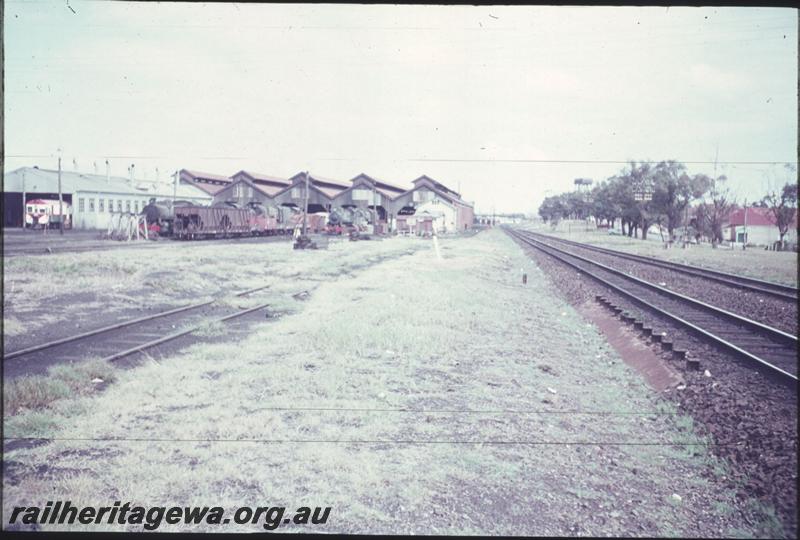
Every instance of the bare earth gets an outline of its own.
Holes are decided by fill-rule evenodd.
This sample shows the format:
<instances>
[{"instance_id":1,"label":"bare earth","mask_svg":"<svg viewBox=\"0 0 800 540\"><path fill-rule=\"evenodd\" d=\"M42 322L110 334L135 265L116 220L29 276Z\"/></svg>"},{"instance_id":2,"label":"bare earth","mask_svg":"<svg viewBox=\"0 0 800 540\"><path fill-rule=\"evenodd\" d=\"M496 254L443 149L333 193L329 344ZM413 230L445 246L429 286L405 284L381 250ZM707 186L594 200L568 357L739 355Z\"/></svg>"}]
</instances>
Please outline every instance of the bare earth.
<instances>
[{"instance_id":1,"label":"bare earth","mask_svg":"<svg viewBox=\"0 0 800 540\"><path fill-rule=\"evenodd\" d=\"M282 253L286 246L267 246L257 256L281 260L269 268L284 281L311 275L318 279L299 312L255 326L247 339L194 346L168 360L121 372L119 380L100 395L65 402L42 414L61 415L61 426L47 445L7 451L3 510L65 498L77 505L109 505L118 500L144 505L221 505L231 512L238 506L332 506L327 525L303 528L289 525L277 530L306 532L713 537L758 535L758 528L722 480L727 468L707 452L688 418L682 417L618 356L598 331L553 291L542 273L503 232L493 229L470 238L441 241L443 259L438 261L430 243L413 239L343 244L325 252ZM260 531L261 525L162 525L161 530ZM6 437L27 437L35 417L5 418ZM72 526L71 530L113 530L113 525ZM188 264L181 275L196 278L199 266ZM257 286L254 278L236 288ZM378 265L359 264L371 256Z\"/></svg>"}]
</instances>

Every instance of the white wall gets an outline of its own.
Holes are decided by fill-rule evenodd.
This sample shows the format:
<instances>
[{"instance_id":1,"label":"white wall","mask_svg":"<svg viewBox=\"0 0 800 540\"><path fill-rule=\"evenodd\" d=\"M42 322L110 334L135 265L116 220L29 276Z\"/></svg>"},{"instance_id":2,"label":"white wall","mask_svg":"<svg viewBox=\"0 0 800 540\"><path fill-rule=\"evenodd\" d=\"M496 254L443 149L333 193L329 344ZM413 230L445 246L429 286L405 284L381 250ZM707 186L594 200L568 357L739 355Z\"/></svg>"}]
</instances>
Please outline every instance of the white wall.
<instances>
[{"instance_id":1,"label":"white wall","mask_svg":"<svg viewBox=\"0 0 800 540\"><path fill-rule=\"evenodd\" d=\"M747 228L747 240L749 244L760 245L770 245L780 240L780 235L777 226L755 226L749 225ZM783 239L787 242L797 242L797 232L795 228L790 227ZM733 238L739 239L739 233L743 233L745 229L743 225L735 226L735 234ZM727 227L724 236L727 241L731 238L731 227Z\"/></svg>"}]
</instances>

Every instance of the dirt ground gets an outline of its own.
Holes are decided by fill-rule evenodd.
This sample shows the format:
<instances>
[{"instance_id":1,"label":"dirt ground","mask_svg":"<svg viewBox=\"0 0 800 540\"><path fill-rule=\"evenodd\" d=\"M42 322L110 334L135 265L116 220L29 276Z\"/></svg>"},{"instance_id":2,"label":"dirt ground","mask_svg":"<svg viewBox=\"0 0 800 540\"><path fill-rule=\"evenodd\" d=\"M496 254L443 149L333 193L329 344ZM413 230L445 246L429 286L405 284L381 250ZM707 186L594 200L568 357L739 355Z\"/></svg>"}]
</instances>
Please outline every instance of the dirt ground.
<instances>
[{"instance_id":1,"label":"dirt ground","mask_svg":"<svg viewBox=\"0 0 800 540\"><path fill-rule=\"evenodd\" d=\"M551 288L544 275L503 232L494 229L473 237L441 241L442 260L437 258L430 242L414 239L346 245L326 252L309 252L275 265L276 285L312 276L316 280L298 312L252 328L248 337L194 346L172 357L127 371L101 395L64 403L45 413L62 417L48 444L5 452L4 513L17 505L44 504L45 500L70 499L74 505L109 505L118 499L144 505L221 505L229 512L242 505L332 506L330 518L324 526L280 528L297 532L715 537L756 537L761 530L724 482L726 467L711 455L689 419L652 389L636 369L623 362L594 324L588 322ZM259 525L162 526L161 530L258 531ZM6 437L25 437L28 423L5 418ZM178 276L195 278L196 261L173 267ZM110 525L72 526L71 530L115 530ZM239 291L257 285L239 281Z\"/></svg>"}]
</instances>

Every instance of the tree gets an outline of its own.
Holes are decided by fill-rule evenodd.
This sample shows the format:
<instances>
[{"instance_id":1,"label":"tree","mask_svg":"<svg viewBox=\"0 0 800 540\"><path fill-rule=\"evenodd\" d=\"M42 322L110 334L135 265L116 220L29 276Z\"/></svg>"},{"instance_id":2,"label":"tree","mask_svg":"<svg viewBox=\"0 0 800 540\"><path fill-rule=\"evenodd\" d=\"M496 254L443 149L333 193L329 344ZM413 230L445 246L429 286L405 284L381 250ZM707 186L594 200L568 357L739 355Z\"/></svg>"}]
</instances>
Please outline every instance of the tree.
<instances>
[{"instance_id":1,"label":"tree","mask_svg":"<svg viewBox=\"0 0 800 540\"><path fill-rule=\"evenodd\" d=\"M788 183L783 186L778 195L774 190L762 199L773 215L780 234L780 250L786 249L784 239L789 227L793 221L797 210L798 192L798 183Z\"/></svg>"},{"instance_id":2,"label":"tree","mask_svg":"<svg viewBox=\"0 0 800 540\"><path fill-rule=\"evenodd\" d=\"M557 195L555 196L546 197L540 206L538 212L540 216L545 222L549 222L555 224L566 215L566 209L562 199L563 199L563 195Z\"/></svg>"},{"instance_id":3,"label":"tree","mask_svg":"<svg viewBox=\"0 0 800 540\"><path fill-rule=\"evenodd\" d=\"M685 213L691 201L701 197L710 187L710 178L701 174L693 176L688 176L685 165L673 160L658 162L653 172L654 189L651 207L654 212L662 216L666 219L669 241L674 240L674 231L684 220Z\"/></svg>"},{"instance_id":4,"label":"tree","mask_svg":"<svg viewBox=\"0 0 800 540\"><path fill-rule=\"evenodd\" d=\"M723 241L722 227L725 221L728 217L735 200L730 189L726 184L727 178L724 174L715 178L708 178L709 189L704 201L700 206L697 213L698 223L698 227L710 237L712 242L712 247L716 248L719 243Z\"/></svg>"}]
</instances>

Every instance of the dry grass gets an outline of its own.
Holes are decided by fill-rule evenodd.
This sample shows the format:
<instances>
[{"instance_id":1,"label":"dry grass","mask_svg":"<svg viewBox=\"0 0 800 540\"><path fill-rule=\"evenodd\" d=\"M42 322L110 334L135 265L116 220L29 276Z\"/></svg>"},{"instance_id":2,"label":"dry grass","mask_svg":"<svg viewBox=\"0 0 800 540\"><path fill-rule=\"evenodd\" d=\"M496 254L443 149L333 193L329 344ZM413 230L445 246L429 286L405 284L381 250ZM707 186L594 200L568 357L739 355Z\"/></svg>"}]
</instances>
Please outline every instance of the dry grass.
<instances>
[{"instance_id":1,"label":"dry grass","mask_svg":"<svg viewBox=\"0 0 800 540\"><path fill-rule=\"evenodd\" d=\"M78 364L60 365L51 367L46 375L24 376L10 380L4 381L3 396L4 413L6 417L32 410L39 410L50 407L56 401L92 394L96 392L99 386L95 379L101 379L104 384L113 383L117 376L117 369L108 363L95 358Z\"/></svg>"},{"instance_id":2,"label":"dry grass","mask_svg":"<svg viewBox=\"0 0 800 540\"><path fill-rule=\"evenodd\" d=\"M443 261L436 260L430 248L363 269L363 256L382 257L384 247L362 252L362 260L340 252L327 269L314 270L310 252L295 259L304 277L327 275L330 281L315 284L307 300L290 304L301 311L255 327L250 337L239 342L197 345L161 364L153 362L121 375L119 382L50 432L63 437L96 439L88 442L59 441L6 456L26 468L49 463L73 473L27 475L5 489L5 508L47 497L70 499L75 504L101 504L122 499L153 505L221 505L230 510L241 505L333 506L329 524L306 532L572 535L577 522L583 534L723 535L729 526L751 530L736 508L727 516L694 511L719 495L717 486L702 476L710 456L670 445L676 441L695 441L690 423L675 420L673 407L659 399L612 351L598 332L550 290L542 273L498 230L470 238L442 243ZM492 445L485 441L651 441L657 445L632 448L575 444L547 445ZM557 413L566 410L654 412L650 415L595 416ZM685 505L665 504L673 493L682 494ZM259 530L257 526L230 526L224 532ZM521 268L529 274L528 287L520 285ZM497 413L502 410L551 412ZM70 529L101 530L97 525ZM9 436L24 434L20 425ZM539 369L544 363L556 374Z\"/></svg>"},{"instance_id":3,"label":"dry grass","mask_svg":"<svg viewBox=\"0 0 800 540\"><path fill-rule=\"evenodd\" d=\"M107 316L138 314L137 310L154 306L175 306L191 301L216 298L264 285L283 286L287 280L297 282L301 278L310 284L348 274L362 267L367 258L389 257L427 247L427 242L417 239L401 238L389 241L332 243L329 249L310 252L296 252L289 243L234 244L227 245L198 243L188 246L184 243L165 244L144 254L135 248L121 248L108 251L16 257L4 260L4 316L10 323L12 332L6 331L7 336L20 337L54 324L96 319L99 310Z\"/></svg>"}]
</instances>

